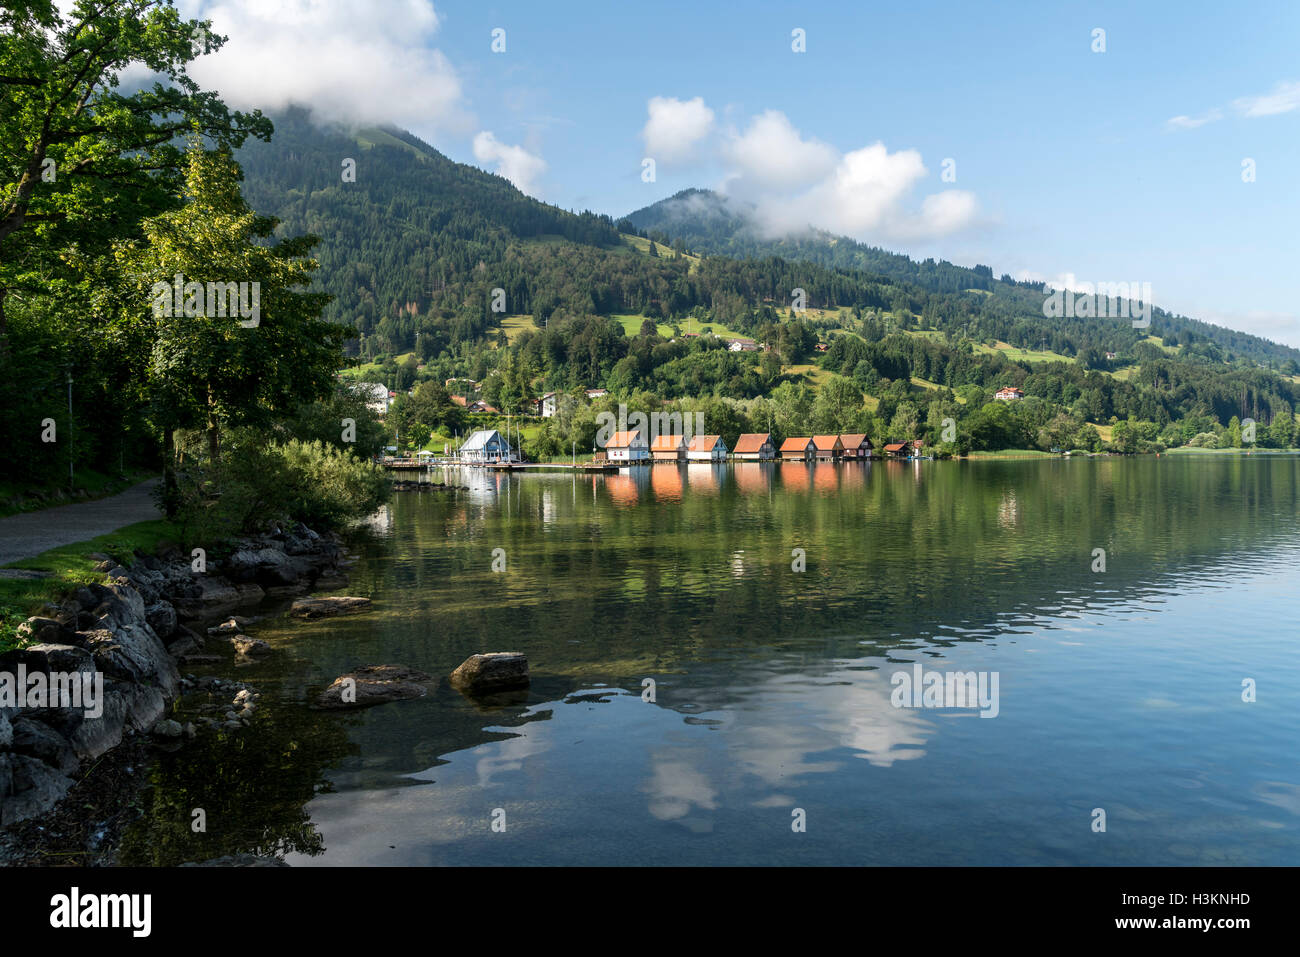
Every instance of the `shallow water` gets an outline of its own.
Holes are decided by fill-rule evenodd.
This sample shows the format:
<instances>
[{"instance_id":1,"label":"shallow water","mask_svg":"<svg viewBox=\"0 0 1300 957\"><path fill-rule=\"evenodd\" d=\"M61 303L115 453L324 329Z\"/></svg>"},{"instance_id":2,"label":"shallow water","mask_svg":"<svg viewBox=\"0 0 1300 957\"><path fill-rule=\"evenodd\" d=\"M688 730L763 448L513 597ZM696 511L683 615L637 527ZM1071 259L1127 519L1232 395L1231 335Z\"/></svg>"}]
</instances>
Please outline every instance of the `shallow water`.
<instances>
[{"instance_id":1,"label":"shallow water","mask_svg":"<svg viewBox=\"0 0 1300 957\"><path fill-rule=\"evenodd\" d=\"M145 818L128 834L124 863L173 863L240 851L283 854L291 864L1300 864L1299 458L1162 457L1116 459L655 467L601 476L458 474L471 490L402 493L371 522L347 593L373 597L373 611L319 623L269 619L251 631L275 646L275 657L240 672L265 694L255 726L228 739L209 736L158 762ZM443 683L427 697L348 714L312 712L305 705L336 676L360 664L399 663L444 676L471 653L490 650L525 651L532 665L532 689L510 700L473 703ZM891 679L919 663L925 671L971 672L999 682L995 718L969 708L895 707ZM207 811L207 833L190 831L195 807ZM1243 702L1243 679L1255 681L1257 700Z\"/></svg>"}]
</instances>

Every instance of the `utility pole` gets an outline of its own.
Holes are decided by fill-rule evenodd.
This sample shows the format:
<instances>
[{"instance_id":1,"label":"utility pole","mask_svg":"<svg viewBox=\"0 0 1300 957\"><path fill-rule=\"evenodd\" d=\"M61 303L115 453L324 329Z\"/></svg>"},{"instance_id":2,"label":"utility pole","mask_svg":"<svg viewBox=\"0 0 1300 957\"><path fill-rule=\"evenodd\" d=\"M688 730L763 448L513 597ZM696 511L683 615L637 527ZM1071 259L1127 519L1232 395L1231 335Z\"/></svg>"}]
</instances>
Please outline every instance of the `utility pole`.
<instances>
[{"instance_id":1,"label":"utility pole","mask_svg":"<svg viewBox=\"0 0 1300 957\"><path fill-rule=\"evenodd\" d=\"M69 368L66 373L68 404L68 410L69 456L69 492L72 492L74 487L74 472L73 439L72 424L73 420L72 397L72 385L73 379Z\"/></svg>"}]
</instances>

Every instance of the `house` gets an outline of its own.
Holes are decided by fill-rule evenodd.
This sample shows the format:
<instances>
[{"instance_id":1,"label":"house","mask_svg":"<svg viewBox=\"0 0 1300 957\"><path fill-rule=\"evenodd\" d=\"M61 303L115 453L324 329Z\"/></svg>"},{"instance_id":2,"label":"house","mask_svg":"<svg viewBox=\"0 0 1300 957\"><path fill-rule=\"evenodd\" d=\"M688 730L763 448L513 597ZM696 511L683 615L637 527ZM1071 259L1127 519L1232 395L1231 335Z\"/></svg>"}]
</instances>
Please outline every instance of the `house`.
<instances>
[{"instance_id":1,"label":"house","mask_svg":"<svg viewBox=\"0 0 1300 957\"><path fill-rule=\"evenodd\" d=\"M727 446L719 435L700 435L693 437L686 451L686 457L688 461L725 461L727 454Z\"/></svg>"},{"instance_id":2,"label":"house","mask_svg":"<svg viewBox=\"0 0 1300 957\"><path fill-rule=\"evenodd\" d=\"M816 453L816 447L811 437L792 437L785 440L780 449L780 455L783 460L791 460L810 459Z\"/></svg>"},{"instance_id":3,"label":"house","mask_svg":"<svg viewBox=\"0 0 1300 957\"><path fill-rule=\"evenodd\" d=\"M371 411L381 415L387 411L391 403L388 388L382 384L376 383L364 382L358 384L358 391Z\"/></svg>"},{"instance_id":4,"label":"house","mask_svg":"<svg viewBox=\"0 0 1300 957\"><path fill-rule=\"evenodd\" d=\"M604 397L608 395L608 390L602 388L586 389L585 394L589 400L593 400Z\"/></svg>"},{"instance_id":5,"label":"house","mask_svg":"<svg viewBox=\"0 0 1300 957\"><path fill-rule=\"evenodd\" d=\"M919 454L925 444L923 440L919 439L915 439L910 444L912 449L915 453Z\"/></svg>"},{"instance_id":6,"label":"house","mask_svg":"<svg viewBox=\"0 0 1300 957\"><path fill-rule=\"evenodd\" d=\"M838 461L843 452L843 446L838 435L814 435L813 441L815 448L815 457L819 460L825 460Z\"/></svg>"},{"instance_id":7,"label":"house","mask_svg":"<svg viewBox=\"0 0 1300 957\"><path fill-rule=\"evenodd\" d=\"M1114 360L1117 358L1117 354L1111 351L1107 351L1104 353L1106 360Z\"/></svg>"},{"instance_id":8,"label":"house","mask_svg":"<svg viewBox=\"0 0 1300 957\"><path fill-rule=\"evenodd\" d=\"M684 461L686 456L686 449L685 436L680 435L662 435L655 438L650 447L652 460L656 462L677 462Z\"/></svg>"},{"instance_id":9,"label":"house","mask_svg":"<svg viewBox=\"0 0 1300 957\"><path fill-rule=\"evenodd\" d=\"M829 347L826 343L818 342L815 347L815 350L820 353L828 352Z\"/></svg>"},{"instance_id":10,"label":"house","mask_svg":"<svg viewBox=\"0 0 1300 957\"><path fill-rule=\"evenodd\" d=\"M759 347L755 340L744 338L734 338L729 341L728 350L734 352L742 352L757 351Z\"/></svg>"},{"instance_id":11,"label":"house","mask_svg":"<svg viewBox=\"0 0 1300 957\"><path fill-rule=\"evenodd\" d=\"M843 447L842 458L847 459L857 460L870 458L874 446L866 434L841 434L839 438Z\"/></svg>"},{"instance_id":12,"label":"house","mask_svg":"<svg viewBox=\"0 0 1300 957\"><path fill-rule=\"evenodd\" d=\"M771 439L770 433L740 434L732 453L734 459L749 461L770 461L776 458L776 449Z\"/></svg>"},{"instance_id":13,"label":"house","mask_svg":"<svg viewBox=\"0 0 1300 957\"><path fill-rule=\"evenodd\" d=\"M884 446L884 450L888 455L896 457L907 457L909 450L909 443L891 443Z\"/></svg>"},{"instance_id":14,"label":"house","mask_svg":"<svg viewBox=\"0 0 1300 957\"><path fill-rule=\"evenodd\" d=\"M462 461L480 463L508 462L512 460L513 456L510 446L497 430L479 430L472 433L461 448L459 457Z\"/></svg>"},{"instance_id":15,"label":"house","mask_svg":"<svg viewBox=\"0 0 1300 957\"><path fill-rule=\"evenodd\" d=\"M499 414L499 409L480 400L477 400L466 405L467 411L481 413L485 412L490 413Z\"/></svg>"},{"instance_id":16,"label":"house","mask_svg":"<svg viewBox=\"0 0 1300 957\"><path fill-rule=\"evenodd\" d=\"M605 452L608 460L614 462L634 463L651 461L649 449L639 429L635 429L624 432L616 432L605 445Z\"/></svg>"},{"instance_id":17,"label":"house","mask_svg":"<svg viewBox=\"0 0 1300 957\"><path fill-rule=\"evenodd\" d=\"M1017 401L1023 399L1025 394L1022 390L1014 387L1005 387L998 390L994 399L1001 401Z\"/></svg>"},{"instance_id":18,"label":"house","mask_svg":"<svg viewBox=\"0 0 1300 957\"><path fill-rule=\"evenodd\" d=\"M547 418L552 417L557 413L557 403L558 395L554 392L548 392L539 399L541 417Z\"/></svg>"}]
</instances>

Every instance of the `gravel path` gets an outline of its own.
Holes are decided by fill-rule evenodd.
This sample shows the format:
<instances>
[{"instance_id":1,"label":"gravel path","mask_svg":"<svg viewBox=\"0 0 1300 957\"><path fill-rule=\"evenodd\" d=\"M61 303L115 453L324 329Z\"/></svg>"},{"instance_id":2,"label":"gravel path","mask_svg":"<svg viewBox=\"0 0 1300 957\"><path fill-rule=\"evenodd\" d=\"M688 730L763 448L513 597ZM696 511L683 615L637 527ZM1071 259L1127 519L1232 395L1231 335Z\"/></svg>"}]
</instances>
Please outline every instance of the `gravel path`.
<instances>
[{"instance_id":1,"label":"gravel path","mask_svg":"<svg viewBox=\"0 0 1300 957\"><path fill-rule=\"evenodd\" d=\"M160 518L160 513L150 493L160 480L155 478L141 483L117 495L99 500L71 504L0 518L0 566L31 557L50 549L103 535L130 524Z\"/></svg>"}]
</instances>

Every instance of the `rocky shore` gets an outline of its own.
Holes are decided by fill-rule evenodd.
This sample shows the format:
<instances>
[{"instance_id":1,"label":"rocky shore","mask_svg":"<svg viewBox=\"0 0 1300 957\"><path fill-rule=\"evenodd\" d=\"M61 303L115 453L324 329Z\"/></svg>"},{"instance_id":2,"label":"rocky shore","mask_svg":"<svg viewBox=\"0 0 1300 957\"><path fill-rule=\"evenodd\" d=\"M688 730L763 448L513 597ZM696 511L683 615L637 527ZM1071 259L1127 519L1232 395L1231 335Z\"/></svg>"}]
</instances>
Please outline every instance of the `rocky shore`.
<instances>
[{"instance_id":1,"label":"rocky shore","mask_svg":"<svg viewBox=\"0 0 1300 957\"><path fill-rule=\"evenodd\" d=\"M90 768L113 767L116 758L129 754L134 765L144 745L169 748L219 725L232 730L245 726L257 705L258 691L241 681L182 675L187 666L219 663L229 656L213 655L213 642L230 641L237 656L255 657L265 652L265 643L242 635L242 626L252 620L231 614L269 598L293 599L314 589L338 588L346 582L338 536L323 536L301 525L291 530L244 539L223 559L208 558L197 572L191 557L176 546L163 546L153 555L138 552L127 568L99 555L103 582L84 586L19 627L28 647L0 654L0 827L58 817L56 807L74 786L83 789ZM179 695L203 690L215 701L214 715L183 724L170 716ZM290 611L305 619L365 605L366 599L350 599L346 609L327 599L307 599ZM63 698L33 699L32 687L64 688ZM69 699L66 691L79 683L85 700Z\"/></svg>"}]
</instances>

